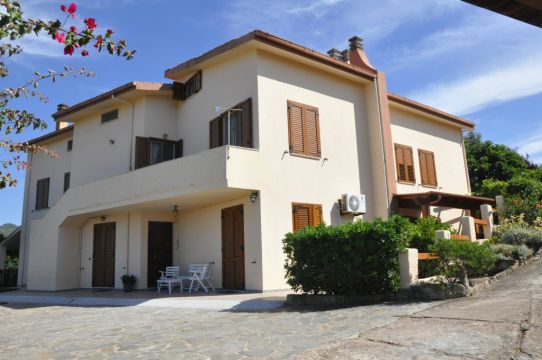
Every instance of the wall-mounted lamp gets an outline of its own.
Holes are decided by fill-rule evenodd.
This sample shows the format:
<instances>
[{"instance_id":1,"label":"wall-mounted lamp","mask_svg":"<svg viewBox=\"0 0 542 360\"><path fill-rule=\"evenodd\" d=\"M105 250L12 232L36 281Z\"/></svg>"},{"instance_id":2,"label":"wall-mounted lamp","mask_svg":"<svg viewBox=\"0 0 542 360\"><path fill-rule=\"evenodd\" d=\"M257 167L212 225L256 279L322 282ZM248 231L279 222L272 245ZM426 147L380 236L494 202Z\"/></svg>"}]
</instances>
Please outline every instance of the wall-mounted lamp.
<instances>
[{"instance_id":1,"label":"wall-mounted lamp","mask_svg":"<svg viewBox=\"0 0 542 360\"><path fill-rule=\"evenodd\" d=\"M249 197L251 202L254 203L256 202L258 196L258 192L257 191L253 191L250 195L250 197Z\"/></svg>"},{"instance_id":2,"label":"wall-mounted lamp","mask_svg":"<svg viewBox=\"0 0 542 360\"><path fill-rule=\"evenodd\" d=\"M112 145L115 144L115 140L111 139L109 139L109 143Z\"/></svg>"},{"instance_id":3,"label":"wall-mounted lamp","mask_svg":"<svg viewBox=\"0 0 542 360\"><path fill-rule=\"evenodd\" d=\"M168 134L166 133L163 134L163 139L166 140L168 139Z\"/></svg>"},{"instance_id":4,"label":"wall-mounted lamp","mask_svg":"<svg viewBox=\"0 0 542 360\"><path fill-rule=\"evenodd\" d=\"M179 215L179 212L178 205L174 205L173 208L173 214L175 218Z\"/></svg>"},{"instance_id":5,"label":"wall-mounted lamp","mask_svg":"<svg viewBox=\"0 0 542 360\"><path fill-rule=\"evenodd\" d=\"M107 216L104 215L100 217L100 218L102 222L105 221L106 221L107 217Z\"/></svg>"}]
</instances>

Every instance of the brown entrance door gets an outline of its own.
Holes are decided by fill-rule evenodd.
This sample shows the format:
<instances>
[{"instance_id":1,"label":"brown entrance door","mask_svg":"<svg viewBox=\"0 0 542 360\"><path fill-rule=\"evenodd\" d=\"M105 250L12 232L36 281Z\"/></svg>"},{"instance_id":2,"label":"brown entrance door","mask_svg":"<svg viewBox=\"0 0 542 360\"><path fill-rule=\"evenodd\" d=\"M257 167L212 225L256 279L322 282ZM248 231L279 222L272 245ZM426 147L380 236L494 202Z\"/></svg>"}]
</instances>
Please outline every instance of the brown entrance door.
<instances>
[{"instance_id":1,"label":"brown entrance door","mask_svg":"<svg viewBox=\"0 0 542 360\"><path fill-rule=\"evenodd\" d=\"M110 223L102 223L94 225L93 261L93 266L92 287L114 287L115 281L115 248L116 226L115 221Z\"/></svg>"},{"instance_id":2,"label":"brown entrance door","mask_svg":"<svg viewBox=\"0 0 542 360\"><path fill-rule=\"evenodd\" d=\"M172 248L173 224L169 222L149 222L148 227L148 277L147 275L148 282L147 287L156 287L156 281L160 276L159 271L164 271L167 266L172 266Z\"/></svg>"},{"instance_id":3,"label":"brown entrance door","mask_svg":"<svg viewBox=\"0 0 542 360\"><path fill-rule=\"evenodd\" d=\"M225 289L245 289L244 249L244 233L243 210L243 205L239 205L231 208L222 209L222 262L223 278L222 287Z\"/></svg>"}]
</instances>

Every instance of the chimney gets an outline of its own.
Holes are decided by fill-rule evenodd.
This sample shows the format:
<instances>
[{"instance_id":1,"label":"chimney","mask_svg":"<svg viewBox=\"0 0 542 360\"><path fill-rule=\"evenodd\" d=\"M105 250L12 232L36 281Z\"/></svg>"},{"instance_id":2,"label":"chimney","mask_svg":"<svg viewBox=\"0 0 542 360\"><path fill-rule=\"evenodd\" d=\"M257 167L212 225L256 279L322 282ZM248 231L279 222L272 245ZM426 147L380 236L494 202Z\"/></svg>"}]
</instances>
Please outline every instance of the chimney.
<instances>
[{"instance_id":1,"label":"chimney","mask_svg":"<svg viewBox=\"0 0 542 360\"><path fill-rule=\"evenodd\" d=\"M58 121L57 119L56 124L56 130L59 130L64 128L68 126L69 124L68 122L64 121ZM67 104L61 103L57 105L57 112L60 112L70 107Z\"/></svg>"},{"instance_id":2,"label":"chimney","mask_svg":"<svg viewBox=\"0 0 542 360\"><path fill-rule=\"evenodd\" d=\"M341 52L341 61L342 61L346 63L350 63L350 53L348 49L347 49Z\"/></svg>"},{"instance_id":3,"label":"chimney","mask_svg":"<svg viewBox=\"0 0 542 360\"><path fill-rule=\"evenodd\" d=\"M341 53L338 49L334 48L331 48L327 53L329 56L337 60L341 60Z\"/></svg>"},{"instance_id":4,"label":"chimney","mask_svg":"<svg viewBox=\"0 0 542 360\"><path fill-rule=\"evenodd\" d=\"M349 39L349 55L350 63L357 66L367 69L372 70L376 70L370 63L366 54L364 50L363 43L363 39L358 36L354 36Z\"/></svg>"}]
</instances>

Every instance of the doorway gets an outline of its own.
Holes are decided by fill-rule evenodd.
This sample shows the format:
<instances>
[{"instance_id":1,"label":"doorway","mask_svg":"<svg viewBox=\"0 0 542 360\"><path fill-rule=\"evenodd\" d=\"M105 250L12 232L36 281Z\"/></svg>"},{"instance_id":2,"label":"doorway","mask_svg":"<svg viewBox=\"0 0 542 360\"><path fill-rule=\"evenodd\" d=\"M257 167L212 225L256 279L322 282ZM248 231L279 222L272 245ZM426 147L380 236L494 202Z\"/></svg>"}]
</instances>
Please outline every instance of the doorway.
<instances>
[{"instance_id":1,"label":"doorway","mask_svg":"<svg viewBox=\"0 0 542 360\"><path fill-rule=\"evenodd\" d=\"M223 209L221 214L222 220L222 278L223 276L222 285L223 289L240 290L245 289L244 242L244 226L243 205Z\"/></svg>"},{"instance_id":2,"label":"doorway","mask_svg":"<svg viewBox=\"0 0 542 360\"><path fill-rule=\"evenodd\" d=\"M151 288L156 286L156 280L160 278L160 274L159 271L164 271L167 266L172 266L173 257L172 254L173 223L169 222L149 222L148 227L148 262L147 267L148 271L147 278L147 286Z\"/></svg>"},{"instance_id":3,"label":"doorway","mask_svg":"<svg viewBox=\"0 0 542 360\"><path fill-rule=\"evenodd\" d=\"M116 222L111 222L109 223L94 224L93 256L92 287L114 287L115 283L115 254Z\"/></svg>"}]
</instances>

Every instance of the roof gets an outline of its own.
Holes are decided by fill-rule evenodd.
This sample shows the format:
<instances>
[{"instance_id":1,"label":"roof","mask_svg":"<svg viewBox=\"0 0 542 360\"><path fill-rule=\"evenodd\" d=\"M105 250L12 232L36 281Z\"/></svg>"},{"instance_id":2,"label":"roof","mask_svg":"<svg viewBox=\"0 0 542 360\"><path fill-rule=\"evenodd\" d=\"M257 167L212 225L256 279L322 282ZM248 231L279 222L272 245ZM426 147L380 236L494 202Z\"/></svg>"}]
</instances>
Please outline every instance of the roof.
<instances>
[{"instance_id":1,"label":"roof","mask_svg":"<svg viewBox=\"0 0 542 360\"><path fill-rule=\"evenodd\" d=\"M259 30L255 30L238 38L225 43L209 51L198 57L191 59L165 71L165 77L172 79L180 72L198 65L210 59L242 45L253 40L273 46L301 56L362 77L371 80L375 78L378 73L374 70L367 69L335 59L329 56L271 34Z\"/></svg>"},{"instance_id":2,"label":"roof","mask_svg":"<svg viewBox=\"0 0 542 360\"><path fill-rule=\"evenodd\" d=\"M388 93L388 100L429 114L449 121L469 129L474 129L475 123L465 119L445 112L440 110L404 97L392 93Z\"/></svg>"},{"instance_id":3,"label":"roof","mask_svg":"<svg viewBox=\"0 0 542 360\"><path fill-rule=\"evenodd\" d=\"M73 131L74 126L73 125L69 125L69 126L63 128L33 139L28 141L28 143L32 145L35 144L45 141L66 133Z\"/></svg>"},{"instance_id":4,"label":"roof","mask_svg":"<svg viewBox=\"0 0 542 360\"><path fill-rule=\"evenodd\" d=\"M542 27L542 2L539 0L463 0L463 1L495 12L538 27Z\"/></svg>"},{"instance_id":5,"label":"roof","mask_svg":"<svg viewBox=\"0 0 542 360\"><path fill-rule=\"evenodd\" d=\"M496 201L492 198L483 197L440 192L436 191L428 191L430 192L403 194L395 194L394 197L398 200L400 208L419 208L421 204L434 206L438 206L468 210L479 209L479 206L484 204L495 205Z\"/></svg>"},{"instance_id":6,"label":"roof","mask_svg":"<svg viewBox=\"0 0 542 360\"><path fill-rule=\"evenodd\" d=\"M119 95L128 91L134 90L151 91L163 91L172 89L172 85L168 84L151 82L147 82L133 81L120 86L107 92L101 94L97 96L86 100L64 109L53 114L52 117L56 119L57 118L73 113L80 110L93 105L101 101L106 100L114 96Z\"/></svg>"}]
</instances>

